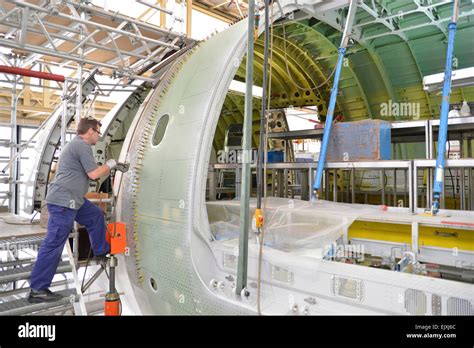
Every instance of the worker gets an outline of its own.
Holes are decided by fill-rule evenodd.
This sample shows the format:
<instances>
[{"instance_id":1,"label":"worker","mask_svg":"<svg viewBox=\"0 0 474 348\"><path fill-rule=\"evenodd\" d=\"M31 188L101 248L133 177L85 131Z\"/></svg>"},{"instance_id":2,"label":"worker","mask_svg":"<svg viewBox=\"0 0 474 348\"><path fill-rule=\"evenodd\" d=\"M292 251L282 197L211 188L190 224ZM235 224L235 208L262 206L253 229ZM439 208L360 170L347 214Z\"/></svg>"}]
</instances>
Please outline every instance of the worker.
<instances>
[{"instance_id":1,"label":"worker","mask_svg":"<svg viewBox=\"0 0 474 348\"><path fill-rule=\"evenodd\" d=\"M46 200L49 215L47 235L39 250L37 259L31 275L28 302L33 303L58 301L62 296L49 290L53 278L60 260L64 246L68 238L75 221L84 226L87 230L93 251L97 259L105 258L110 251L110 246L106 240L106 223L104 214L101 209L84 198L89 189L89 179L95 180L108 175L117 166L117 162L113 159L108 160L104 165L98 166L94 159L91 146L97 143L101 135L100 129L101 123L93 118L82 118L77 127L77 135L62 149L59 159L55 180L49 185Z\"/></svg>"}]
</instances>

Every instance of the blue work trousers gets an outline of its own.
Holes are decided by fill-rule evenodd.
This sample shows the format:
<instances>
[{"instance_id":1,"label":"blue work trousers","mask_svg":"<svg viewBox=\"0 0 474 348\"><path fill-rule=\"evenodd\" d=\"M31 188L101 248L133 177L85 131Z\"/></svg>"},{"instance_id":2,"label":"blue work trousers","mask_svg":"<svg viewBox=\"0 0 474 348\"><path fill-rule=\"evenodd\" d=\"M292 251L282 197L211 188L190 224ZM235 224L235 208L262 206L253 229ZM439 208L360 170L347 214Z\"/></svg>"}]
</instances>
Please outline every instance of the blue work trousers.
<instances>
[{"instance_id":1,"label":"blue work trousers","mask_svg":"<svg viewBox=\"0 0 474 348\"><path fill-rule=\"evenodd\" d=\"M94 255L103 255L109 252L110 248L109 244L106 240L106 224L104 215L101 209L85 198L84 204L77 210L72 209L52 204L47 204L49 213L48 230L46 237L40 248L37 259L32 272L30 283L31 289L38 291L48 288L50 286L61 258L64 247L75 221L84 226L87 230Z\"/></svg>"}]
</instances>

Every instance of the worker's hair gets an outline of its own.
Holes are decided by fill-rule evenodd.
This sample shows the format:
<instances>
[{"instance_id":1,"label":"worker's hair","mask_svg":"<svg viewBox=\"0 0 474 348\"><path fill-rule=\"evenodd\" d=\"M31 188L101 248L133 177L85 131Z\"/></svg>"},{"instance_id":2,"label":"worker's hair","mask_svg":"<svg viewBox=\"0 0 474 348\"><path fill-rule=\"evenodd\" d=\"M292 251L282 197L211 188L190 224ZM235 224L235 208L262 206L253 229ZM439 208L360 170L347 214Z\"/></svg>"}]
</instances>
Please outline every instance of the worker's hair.
<instances>
[{"instance_id":1,"label":"worker's hair","mask_svg":"<svg viewBox=\"0 0 474 348\"><path fill-rule=\"evenodd\" d=\"M97 120L91 117L86 117L88 118L82 118L79 123L77 127L77 134L80 135L87 133L87 132L90 128L94 128L94 130L97 126L97 125L101 126L101 123Z\"/></svg>"}]
</instances>

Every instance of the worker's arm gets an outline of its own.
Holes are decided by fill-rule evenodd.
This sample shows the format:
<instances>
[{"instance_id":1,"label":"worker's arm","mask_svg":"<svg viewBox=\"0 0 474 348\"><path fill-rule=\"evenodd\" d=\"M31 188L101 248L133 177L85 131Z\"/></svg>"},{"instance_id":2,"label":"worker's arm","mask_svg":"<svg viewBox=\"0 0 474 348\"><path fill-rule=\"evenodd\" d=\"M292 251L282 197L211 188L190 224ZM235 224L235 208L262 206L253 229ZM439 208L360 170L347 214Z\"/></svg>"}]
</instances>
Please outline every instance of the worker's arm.
<instances>
[{"instance_id":1,"label":"worker's arm","mask_svg":"<svg viewBox=\"0 0 474 348\"><path fill-rule=\"evenodd\" d=\"M96 168L96 169L87 173L88 177L92 180L96 180L100 178L101 177L108 175L110 173L110 169L107 165L103 165Z\"/></svg>"},{"instance_id":2,"label":"worker's arm","mask_svg":"<svg viewBox=\"0 0 474 348\"><path fill-rule=\"evenodd\" d=\"M106 164L98 167L94 170L87 172L88 177L92 180L96 180L100 178L101 177L109 175L110 171L116 167L117 163L115 160L111 159L106 162Z\"/></svg>"}]
</instances>

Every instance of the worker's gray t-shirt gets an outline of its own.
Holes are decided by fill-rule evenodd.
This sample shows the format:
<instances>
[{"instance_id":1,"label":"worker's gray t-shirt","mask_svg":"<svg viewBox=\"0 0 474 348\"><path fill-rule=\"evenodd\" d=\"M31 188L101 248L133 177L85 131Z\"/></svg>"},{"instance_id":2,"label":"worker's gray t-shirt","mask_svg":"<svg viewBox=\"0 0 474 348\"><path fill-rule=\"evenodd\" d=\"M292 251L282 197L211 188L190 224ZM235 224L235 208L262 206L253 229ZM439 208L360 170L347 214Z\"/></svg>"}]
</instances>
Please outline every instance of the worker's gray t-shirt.
<instances>
[{"instance_id":1,"label":"worker's gray t-shirt","mask_svg":"<svg viewBox=\"0 0 474 348\"><path fill-rule=\"evenodd\" d=\"M47 203L65 207L77 210L81 207L84 202L84 195L88 192L89 184L89 178L87 173L94 170L98 167L94 159L91 146L84 141L80 136L76 136L67 144L61 152L54 181L49 185L46 200Z\"/></svg>"}]
</instances>

